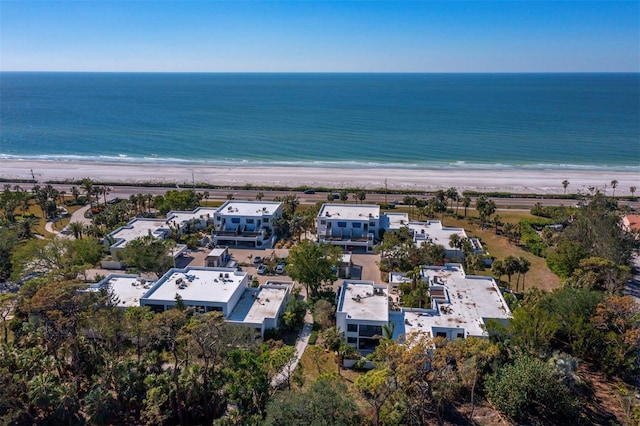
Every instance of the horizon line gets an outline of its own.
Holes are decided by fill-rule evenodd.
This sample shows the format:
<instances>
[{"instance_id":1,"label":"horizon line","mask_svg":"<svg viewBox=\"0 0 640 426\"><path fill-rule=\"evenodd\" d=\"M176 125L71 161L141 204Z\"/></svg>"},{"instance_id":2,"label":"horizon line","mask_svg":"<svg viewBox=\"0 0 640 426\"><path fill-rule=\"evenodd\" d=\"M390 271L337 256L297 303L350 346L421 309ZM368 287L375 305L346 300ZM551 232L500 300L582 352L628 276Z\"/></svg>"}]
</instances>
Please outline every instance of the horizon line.
<instances>
[{"instance_id":1,"label":"horizon line","mask_svg":"<svg viewBox=\"0 0 640 426\"><path fill-rule=\"evenodd\" d=\"M640 74L640 70L632 71L138 71L120 71L108 70L104 71L90 70L0 70L0 73L59 73L114 74L220 74Z\"/></svg>"}]
</instances>

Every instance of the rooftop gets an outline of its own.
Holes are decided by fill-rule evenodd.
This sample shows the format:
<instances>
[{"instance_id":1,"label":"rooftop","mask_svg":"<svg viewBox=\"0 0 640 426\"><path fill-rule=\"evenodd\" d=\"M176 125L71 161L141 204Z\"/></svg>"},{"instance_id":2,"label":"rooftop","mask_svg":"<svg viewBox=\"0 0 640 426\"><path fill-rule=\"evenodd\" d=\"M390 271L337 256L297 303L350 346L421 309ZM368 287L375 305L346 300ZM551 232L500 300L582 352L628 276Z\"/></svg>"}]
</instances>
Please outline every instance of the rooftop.
<instances>
[{"instance_id":1,"label":"rooftop","mask_svg":"<svg viewBox=\"0 0 640 426\"><path fill-rule=\"evenodd\" d=\"M199 219L202 217L206 218L208 216L213 217L214 213L218 210L217 208L199 207L192 211L171 211L167 213L167 222L171 221L175 221L177 224L181 224L187 221L194 219Z\"/></svg>"},{"instance_id":2,"label":"rooftop","mask_svg":"<svg viewBox=\"0 0 640 426\"><path fill-rule=\"evenodd\" d=\"M169 232L169 229L163 219L136 218L132 220L126 225L119 228L109 234L117 242L113 245L119 248L125 247L128 242L144 236L151 235L157 238L161 238L165 232Z\"/></svg>"},{"instance_id":3,"label":"rooftop","mask_svg":"<svg viewBox=\"0 0 640 426\"><path fill-rule=\"evenodd\" d=\"M281 205L281 203L277 202L247 201L242 201L230 200L226 202L218 209L217 213L221 215L242 216L255 216L260 217L273 215Z\"/></svg>"},{"instance_id":4,"label":"rooftop","mask_svg":"<svg viewBox=\"0 0 640 426\"><path fill-rule=\"evenodd\" d=\"M231 322L247 323L252 324L262 324L266 318L276 318L281 307L293 286L292 282L269 282L257 288L246 288L227 320Z\"/></svg>"},{"instance_id":5,"label":"rooftop","mask_svg":"<svg viewBox=\"0 0 640 426\"><path fill-rule=\"evenodd\" d=\"M348 319L378 321L387 323L389 310L387 286L383 285L377 285L372 281L348 280L344 280L341 289L338 305L338 312L342 312L346 313Z\"/></svg>"},{"instance_id":6,"label":"rooftop","mask_svg":"<svg viewBox=\"0 0 640 426\"><path fill-rule=\"evenodd\" d=\"M146 280L137 275L127 274L111 274L96 284L92 285L90 289L98 290L101 288L110 288L114 295L119 299L118 306L124 308L134 306L140 306L140 299L151 287L155 282L155 280Z\"/></svg>"},{"instance_id":7,"label":"rooftop","mask_svg":"<svg viewBox=\"0 0 640 426\"><path fill-rule=\"evenodd\" d=\"M405 310L405 318L408 322L405 327L413 330L428 329L433 327L454 328L464 328L467 336L485 336L484 323L486 319L506 319L511 317L511 313L495 281L491 277L466 275L460 264L447 264L443 267L430 266L423 269L423 275L431 281L430 289L433 309L427 310Z\"/></svg>"},{"instance_id":8,"label":"rooftop","mask_svg":"<svg viewBox=\"0 0 640 426\"><path fill-rule=\"evenodd\" d=\"M337 219L340 218L347 220L363 220L367 218L379 219L380 215L380 209L379 205L359 204L361 205L353 204L337 204L324 203L317 217Z\"/></svg>"},{"instance_id":9,"label":"rooftop","mask_svg":"<svg viewBox=\"0 0 640 426\"><path fill-rule=\"evenodd\" d=\"M440 221L428 221L426 222L409 222L408 226L414 233L414 239L417 245L420 245L426 242L437 245L442 245L448 250L455 250L455 248L450 245L449 239L451 235L456 234L460 235L461 238L468 238L463 228L448 227L444 227Z\"/></svg>"},{"instance_id":10,"label":"rooftop","mask_svg":"<svg viewBox=\"0 0 640 426\"><path fill-rule=\"evenodd\" d=\"M384 228L390 230L398 231L401 227L406 226L409 222L408 213L397 213L387 212L383 214L383 218L385 218Z\"/></svg>"},{"instance_id":11,"label":"rooftop","mask_svg":"<svg viewBox=\"0 0 640 426\"><path fill-rule=\"evenodd\" d=\"M231 297L247 278L247 274L231 268L214 268L188 267L183 269L174 268L167 272L145 296L145 299L160 301L174 301L176 294L180 295L185 302L192 301L228 303Z\"/></svg>"}]
</instances>

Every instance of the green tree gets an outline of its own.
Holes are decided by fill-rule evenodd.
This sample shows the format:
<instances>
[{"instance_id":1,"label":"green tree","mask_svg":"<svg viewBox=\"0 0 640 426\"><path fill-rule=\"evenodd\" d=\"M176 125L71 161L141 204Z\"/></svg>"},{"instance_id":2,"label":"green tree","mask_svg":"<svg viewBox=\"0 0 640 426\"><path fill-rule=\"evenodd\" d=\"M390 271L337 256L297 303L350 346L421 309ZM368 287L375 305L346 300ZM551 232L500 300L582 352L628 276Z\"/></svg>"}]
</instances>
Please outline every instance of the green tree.
<instances>
[{"instance_id":1,"label":"green tree","mask_svg":"<svg viewBox=\"0 0 640 426\"><path fill-rule=\"evenodd\" d=\"M563 179L562 184L564 190L564 194L566 195L566 191L568 186L569 186L570 182L568 180L564 180Z\"/></svg>"},{"instance_id":2,"label":"green tree","mask_svg":"<svg viewBox=\"0 0 640 426\"><path fill-rule=\"evenodd\" d=\"M348 193L346 190L341 190L339 193L340 199L345 205L348 200Z\"/></svg>"},{"instance_id":3,"label":"green tree","mask_svg":"<svg viewBox=\"0 0 640 426\"><path fill-rule=\"evenodd\" d=\"M615 197L615 191L619 182L615 179L610 182L610 183L613 190L612 197Z\"/></svg>"},{"instance_id":4,"label":"green tree","mask_svg":"<svg viewBox=\"0 0 640 426\"><path fill-rule=\"evenodd\" d=\"M525 356L517 358L513 365L504 365L496 374L489 377L487 381L487 390L490 400L501 412L512 420L518 422L530 422L534 418L545 424L568 424L574 422L577 414L578 402L576 398L572 396L568 388L556 378L556 372L553 367L535 358Z\"/></svg>"},{"instance_id":5,"label":"green tree","mask_svg":"<svg viewBox=\"0 0 640 426\"><path fill-rule=\"evenodd\" d=\"M496 210L496 206L494 202L483 195L482 195L476 199L476 209L478 212L480 218L481 224L484 228L490 217Z\"/></svg>"},{"instance_id":6,"label":"green tree","mask_svg":"<svg viewBox=\"0 0 640 426\"><path fill-rule=\"evenodd\" d=\"M344 385L333 376L322 375L314 382L308 390L288 391L278 393L267 405L265 425L295 425L299 426L310 425L318 425L353 426L361 424L357 405Z\"/></svg>"},{"instance_id":7,"label":"green tree","mask_svg":"<svg viewBox=\"0 0 640 426\"><path fill-rule=\"evenodd\" d=\"M69 228L73 234L75 239L81 239L83 235L85 228L84 224L81 222L74 221L74 222L69 223Z\"/></svg>"},{"instance_id":8,"label":"green tree","mask_svg":"<svg viewBox=\"0 0 640 426\"><path fill-rule=\"evenodd\" d=\"M144 272L154 272L159 278L173 266L174 262L171 252L175 243L171 240L161 240L151 236L146 236L132 240L121 250L116 253L116 257L129 267L136 268Z\"/></svg>"},{"instance_id":9,"label":"green tree","mask_svg":"<svg viewBox=\"0 0 640 426\"><path fill-rule=\"evenodd\" d=\"M304 240L290 250L288 257L288 263L286 267L287 272L290 277L304 285L308 296L313 298L317 297L319 292L323 285L333 283L337 278L336 271L341 260L342 252L340 248L327 243L316 244L315 242L308 240Z\"/></svg>"}]
</instances>

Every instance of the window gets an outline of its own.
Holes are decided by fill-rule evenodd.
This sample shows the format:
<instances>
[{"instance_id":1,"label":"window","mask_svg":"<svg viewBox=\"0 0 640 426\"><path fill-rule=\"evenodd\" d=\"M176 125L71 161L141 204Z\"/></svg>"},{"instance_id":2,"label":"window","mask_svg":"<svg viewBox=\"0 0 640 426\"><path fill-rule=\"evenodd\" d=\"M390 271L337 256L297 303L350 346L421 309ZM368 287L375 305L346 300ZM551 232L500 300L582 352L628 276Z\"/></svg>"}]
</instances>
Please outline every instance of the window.
<instances>
[{"instance_id":1,"label":"window","mask_svg":"<svg viewBox=\"0 0 640 426\"><path fill-rule=\"evenodd\" d=\"M358 331L358 327L357 324L348 324L347 327L347 331L350 332L356 332Z\"/></svg>"},{"instance_id":2,"label":"window","mask_svg":"<svg viewBox=\"0 0 640 426\"><path fill-rule=\"evenodd\" d=\"M254 223L254 219L247 219L246 222L248 224L252 224Z\"/></svg>"},{"instance_id":3,"label":"window","mask_svg":"<svg viewBox=\"0 0 640 426\"><path fill-rule=\"evenodd\" d=\"M376 223L374 222L370 222L369 225L371 227L375 227L376 225Z\"/></svg>"},{"instance_id":4,"label":"window","mask_svg":"<svg viewBox=\"0 0 640 426\"><path fill-rule=\"evenodd\" d=\"M338 223L337 221L337 226L342 228L346 228L347 224L347 222L343 221L339 221Z\"/></svg>"},{"instance_id":5,"label":"window","mask_svg":"<svg viewBox=\"0 0 640 426\"><path fill-rule=\"evenodd\" d=\"M347 339L347 343L350 344L354 345L357 344L357 338L353 337L348 337Z\"/></svg>"},{"instance_id":6,"label":"window","mask_svg":"<svg viewBox=\"0 0 640 426\"><path fill-rule=\"evenodd\" d=\"M231 221L233 223L240 223L240 218L232 218Z\"/></svg>"},{"instance_id":7,"label":"window","mask_svg":"<svg viewBox=\"0 0 640 426\"><path fill-rule=\"evenodd\" d=\"M441 337L446 338L447 336L448 335L444 332L437 332L436 335L436 337Z\"/></svg>"},{"instance_id":8,"label":"window","mask_svg":"<svg viewBox=\"0 0 640 426\"><path fill-rule=\"evenodd\" d=\"M354 222L352 225L353 228L361 228L362 224L363 223L358 222Z\"/></svg>"},{"instance_id":9,"label":"window","mask_svg":"<svg viewBox=\"0 0 640 426\"><path fill-rule=\"evenodd\" d=\"M320 223L322 225L326 225L326 220L321 220Z\"/></svg>"},{"instance_id":10,"label":"window","mask_svg":"<svg viewBox=\"0 0 640 426\"><path fill-rule=\"evenodd\" d=\"M457 338L463 339L464 338L464 334L462 333L458 333L457 336Z\"/></svg>"},{"instance_id":11,"label":"window","mask_svg":"<svg viewBox=\"0 0 640 426\"><path fill-rule=\"evenodd\" d=\"M368 325L364 325L360 327L359 335L361 336L370 337L377 335L382 335L382 327L380 326Z\"/></svg>"}]
</instances>

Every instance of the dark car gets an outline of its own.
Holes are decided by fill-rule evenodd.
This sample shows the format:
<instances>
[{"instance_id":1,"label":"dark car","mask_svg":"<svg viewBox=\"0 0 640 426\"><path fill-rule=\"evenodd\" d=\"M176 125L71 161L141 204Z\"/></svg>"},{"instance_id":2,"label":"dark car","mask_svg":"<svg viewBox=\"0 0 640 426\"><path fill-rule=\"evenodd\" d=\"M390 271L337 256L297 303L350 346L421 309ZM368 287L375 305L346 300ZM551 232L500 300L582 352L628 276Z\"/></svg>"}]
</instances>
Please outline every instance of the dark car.
<instances>
[{"instance_id":1,"label":"dark car","mask_svg":"<svg viewBox=\"0 0 640 426\"><path fill-rule=\"evenodd\" d=\"M315 191L310 189L306 190L305 189L304 194L315 194Z\"/></svg>"},{"instance_id":2,"label":"dark car","mask_svg":"<svg viewBox=\"0 0 640 426\"><path fill-rule=\"evenodd\" d=\"M254 264L258 264L262 263L262 258L260 256L256 256L255 258L254 256L253 262Z\"/></svg>"}]
</instances>

